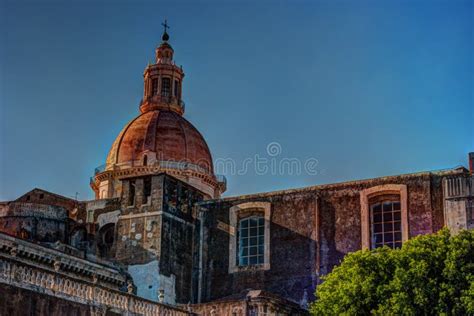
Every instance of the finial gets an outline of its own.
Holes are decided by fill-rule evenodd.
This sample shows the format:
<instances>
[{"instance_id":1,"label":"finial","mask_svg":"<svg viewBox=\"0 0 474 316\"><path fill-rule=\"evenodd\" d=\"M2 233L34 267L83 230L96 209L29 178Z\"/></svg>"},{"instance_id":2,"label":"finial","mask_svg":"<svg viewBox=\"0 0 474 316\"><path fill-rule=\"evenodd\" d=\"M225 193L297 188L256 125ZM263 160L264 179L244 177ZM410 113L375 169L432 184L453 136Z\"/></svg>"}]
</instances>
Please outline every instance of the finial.
<instances>
[{"instance_id":1,"label":"finial","mask_svg":"<svg viewBox=\"0 0 474 316\"><path fill-rule=\"evenodd\" d=\"M163 24L162 22L162 26L164 27L164 32L162 36L162 40L164 41L168 41L169 40L169 36L167 32L167 28L168 29L170 28L167 23L167 22L166 18Z\"/></svg>"}]
</instances>

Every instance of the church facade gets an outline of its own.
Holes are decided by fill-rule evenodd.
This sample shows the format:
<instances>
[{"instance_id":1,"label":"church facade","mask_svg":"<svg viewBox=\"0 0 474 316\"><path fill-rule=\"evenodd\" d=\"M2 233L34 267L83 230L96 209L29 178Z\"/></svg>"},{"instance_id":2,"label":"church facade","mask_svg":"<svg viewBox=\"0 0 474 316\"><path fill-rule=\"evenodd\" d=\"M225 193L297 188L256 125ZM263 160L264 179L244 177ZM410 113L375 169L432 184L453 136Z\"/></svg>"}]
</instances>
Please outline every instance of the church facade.
<instances>
[{"instance_id":1,"label":"church facade","mask_svg":"<svg viewBox=\"0 0 474 316\"><path fill-rule=\"evenodd\" d=\"M112 145L104 166L96 169L90 183L97 199L90 201L78 201L36 188L15 200L0 203L0 293L0 315L26 315L306 315L308 304L314 300L314 292L321 279L350 252L384 246L396 248L416 235L433 233L446 226L455 231L474 228L473 187L474 153L469 154L469 169L462 167L447 170L400 175L257 194L221 198L227 186L225 178L214 174L212 155L202 135L184 116L185 106L182 97L184 70L174 62L174 52L165 29L161 44L156 50L155 63L147 66L144 72L144 94L139 106L140 113L124 127Z\"/></svg>"}]
</instances>

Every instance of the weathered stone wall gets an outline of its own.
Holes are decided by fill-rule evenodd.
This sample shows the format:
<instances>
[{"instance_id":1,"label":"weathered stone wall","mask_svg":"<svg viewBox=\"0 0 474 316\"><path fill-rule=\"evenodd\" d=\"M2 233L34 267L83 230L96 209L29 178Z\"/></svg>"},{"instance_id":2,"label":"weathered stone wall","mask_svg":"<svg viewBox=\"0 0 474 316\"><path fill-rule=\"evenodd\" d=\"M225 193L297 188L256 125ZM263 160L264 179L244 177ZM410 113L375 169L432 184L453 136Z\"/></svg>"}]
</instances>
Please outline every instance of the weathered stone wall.
<instances>
[{"instance_id":1,"label":"weathered stone wall","mask_svg":"<svg viewBox=\"0 0 474 316\"><path fill-rule=\"evenodd\" d=\"M463 229L470 229L474 227L474 175L470 174L463 177L451 177L443 179L444 203L444 213L446 226L449 227L452 232L456 233Z\"/></svg>"},{"instance_id":2,"label":"weathered stone wall","mask_svg":"<svg viewBox=\"0 0 474 316\"><path fill-rule=\"evenodd\" d=\"M40 189L34 189L26 193L14 201L20 202L41 204L57 206L62 207L70 212L77 207L78 203L76 200L72 199Z\"/></svg>"},{"instance_id":3,"label":"weathered stone wall","mask_svg":"<svg viewBox=\"0 0 474 316\"><path fill-rule=\"evenodd\" d=\"M204 250L203 259L204 269L202 279L202 301L208 301L213 300L249 289L262 289L299 302L305 298L310 300L316 281L316 253L317 247L313 232L313 228L316 223L316 196L306 193L297 193L263 197L259 197L212 203L206 205L207 211L205 218L206 234L208 238L203 243ZM217 227L220 222L229 225L229 207L248 201L263 201L271 203L270 245L270 270L250 267L242 271L229 274L229 232Z\"/></svg>"},{"instance_id":4,"label":"weathered stone wall","mask_svg":"<svg viewBox=\"0 0 474 316\"><path fill-rule=\"evenodd\" d=\"M193 214L193 204L203 199L203 194L185 183L163 174L151 177L151 194L149 199L144 199L144 179L128 179L123 182L122 210L117 223L115 249L115 259L128 265L132 276L146 281L139 285L138 291L150 299L157 299L159 289L165 289L165 301L171 303L187 303L195 300L194 296L196 284L193 280L194 257L196 256L195 220ZM135 192L134 203L130 203L132 194L131 183L135 184Z\"/></svg>"},{"instance_id":5,"label":"weathered stone wall","mask_svg":"<svg viewBox=\"0 0 474 316\"><path fill-rule=\"evenodd\" d=\"M199 304L194 304L189 306L191 311L196 314L202 316L227 315L231 316L261 315L270 316L305 316L309 315L308 311L302 308L297 304L288 301L270 293L259 290L250 290L212 302Z\"/></svg>"},{"instance_id":6,"label":"weathered stone wall","mask_svg":"<svg viewBox=\"0 0 474 316\"><path fill-rule=\"evenodd\" d=\"M27 315L36 315L41 316L45 315L54 316L72 315L83 316L90 316L92 308L87 305L74 302L20 288L0 283L0 315L20 316Z\"/></svg>"},{"instance_id":7,"label":"weathered stone wall","mask_svg":"<svg viewBox=\"0 0 474 316\"><path fill-rule=\"evenodd\" d=\"M371 187L390 184L402 184L407 186L408 230L409 237L435 232L443 226L443 194L441 184L442 174L420 173L313 187L302 189L251 195L204 202L200 205L205 214L205 239L203 243L203 270L201 278L202 290L201 298L203 302L214 300L249 288L266 290L278 294L304 306L308 301L313 299L314 290L322 275L328 273L348 253L361 249L361 207L360 192ZM229 210L232 206L255 201L271 203L270 256L270 269L250 268L229 274L229 233L232 228L224 229L229 223Z\"/></svg>"},{"instance_id":8,"label":"weathered stone wall","mask_svg":"<svg viewBox=\"0 0 474 316\"><path fill-rule=\"evenodd\" d=\"M197 235L199 227L193 213L193 203L203 200L203 194L197 190L185 183L168 176L166 176L164 182L164 197L161 240L160 273L165 276L170 277L174 276L176 280L175 294L177 303L182 303L195 302L197 293L194 289L193 271L196 263L194 259L198 250L197 245L198 244Z\"/></svg>"},{"instance_id":9,"label":"weathered stone wall","mask_svg":"<svg viewBox=\"0 0 474 316\"><path fill-rule=\"evenodd\" d=\"M62 207L33 203L11 202L0 206L0 232L25 239L43 242L54 242L59 241L63 243L67 241L67 211Z\"/></svg>"}]
</instances>

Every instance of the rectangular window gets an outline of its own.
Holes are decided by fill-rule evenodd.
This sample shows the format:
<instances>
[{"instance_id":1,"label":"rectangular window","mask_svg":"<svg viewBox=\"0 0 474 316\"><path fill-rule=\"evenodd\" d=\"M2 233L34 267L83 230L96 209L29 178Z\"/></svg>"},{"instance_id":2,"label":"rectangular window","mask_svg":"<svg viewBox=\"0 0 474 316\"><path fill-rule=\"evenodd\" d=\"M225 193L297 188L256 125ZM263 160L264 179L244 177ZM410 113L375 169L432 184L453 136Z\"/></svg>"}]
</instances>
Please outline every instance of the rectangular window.
<instances>
[{"instance_id":1,"label":"rectangular window","mask_svg":"<svg viewBox=\"0 0 474 316\"><path fill-rule=\"evenodd\" d=\"M151 95L153 96L158 94L158 80L159 79L156 78L152 79L152 91Z\"/></svg>"},{"instance_id":2,"label":"rectangular window","mask_svg":"<svg viewBox=\"0 0 474 316\"><path fill-rule=\"evenodd\" d=\"M128 206L133 206L135 203L135 182L134 180L130 180L129 183L129 191L128 202Z\"/></svg>"},{"instance_id":3,"label":"rectangular window","mask_svg":"<svg viewBox=\"0 0 474 316\"><path fill-rule=\"evenodd\" d=\"M384 201L371 205L371 217L372 239L372 244L371 242L372 249L384 246L385 245L392 248L397 248L401 247L402 243L401 216L400 201Z\"/></svg>"},{"instance_id":4,"label":"rectangular window","mask_svg":"<svg viewBox=\"0 0 474 316\"><path fill-rule=\"evenodd\" d=\"M239 224L239 228L237 261L240 266L244 266L260 264L264 264L264 231L265 221L263 217L259 216L253 216L240 220Z\"/></svg>"},{"instance_id":5,"label":"rectangular window","mask_svg":"<svg viewBox=\"0 0 474 316\"><path fill-rule=\"evenodd\" d=\"M161 94L162 96L169 97L171 93L171 79L169 78L164 78L162 79Z\"/></svg>"}]
</instances>

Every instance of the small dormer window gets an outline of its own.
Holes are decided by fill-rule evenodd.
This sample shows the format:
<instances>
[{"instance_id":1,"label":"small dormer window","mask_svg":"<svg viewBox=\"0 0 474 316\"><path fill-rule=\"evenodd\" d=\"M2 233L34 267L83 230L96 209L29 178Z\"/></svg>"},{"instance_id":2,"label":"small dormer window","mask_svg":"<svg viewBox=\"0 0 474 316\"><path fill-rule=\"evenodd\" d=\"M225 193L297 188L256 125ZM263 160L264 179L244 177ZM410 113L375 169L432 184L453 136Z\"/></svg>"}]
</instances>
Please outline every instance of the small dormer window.
<instances>
[{"instance_id":1,"label":"small dormer window","mask_svg":"<svg viewBox=\"0 0 474 316\"><path fill-rule=\"evenodd\" d=\"M169 97L171 93L171 79L169 78L164 78L162 79L161 94L162 96Z\"/></svg>"},{"instance_id":2,"label":"small dormer window","mask_svg":"<svg viewBox=\"0 0 474 316\"><path fill-rule=\"evenodd\" d=\"M153 80L152 78L152 91L151 95L153 96L158 94L158 78L154 78Z\"/></svg>"}]
</instances>

